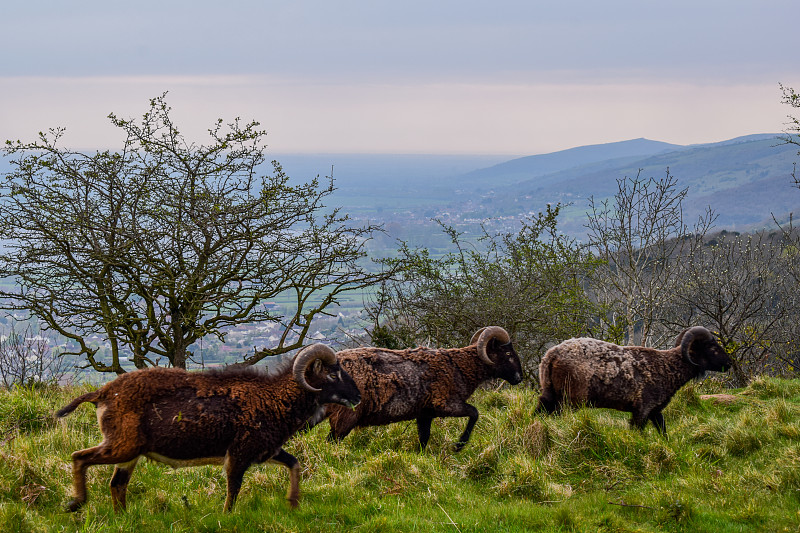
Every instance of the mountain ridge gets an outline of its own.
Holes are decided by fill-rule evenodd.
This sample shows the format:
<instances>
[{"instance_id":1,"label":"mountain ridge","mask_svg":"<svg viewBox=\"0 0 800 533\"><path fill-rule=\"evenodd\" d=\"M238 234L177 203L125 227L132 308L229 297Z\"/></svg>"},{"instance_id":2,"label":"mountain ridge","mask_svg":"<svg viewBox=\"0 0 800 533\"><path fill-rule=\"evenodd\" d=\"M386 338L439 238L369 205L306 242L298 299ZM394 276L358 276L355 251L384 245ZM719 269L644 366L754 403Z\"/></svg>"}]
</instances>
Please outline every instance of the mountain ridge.
<instances>
[{"instance_id":1,"label":"mountain ridge","mask_svg":"<svg viewBox=\"0 0 800 533\"><path fill-rule=\"evenodd\" d=\"M517 158L485 168L476 170L459 177L469 182L471 177L484 177L491 174L494 179L499 174L517 174L524 173L536 176L541 176L593 163L615 159L639 157L681 149L685 146L640 138L629 140L575 147L550 153L525 156Z\"/></svg>"},{"instance_id":2,"label":"mountain ridge","mask_svg":"<svg viewBox=\"0 0 800 533\"><path fill-rule=\"evenodd\" d=\"M794 162L798 159L797 146L784 144L776 134L755 134L720 142L686 146L638 158L612 159L565 169L544 176L534 176L512 183L506 183L503 176L486 176L491 183L504 183L483 194L492 196L489 201L484 200L473 217L480 218L493 212L504 215L541 210L548 203L570 204L565 211L566 231L578 235L582 230L572 219L585 216L590 196L599 201L611 197L617 192L617 180L625 177L646 179L663 177L667 172L676 178L679 188L689 188L684 207L688 217L700 215L709 205L718 215L718 227L751 227L771 219L772 214L782 215L800 207L800 191L792 190L791 174Z\"/></svg>"}]
</instances>

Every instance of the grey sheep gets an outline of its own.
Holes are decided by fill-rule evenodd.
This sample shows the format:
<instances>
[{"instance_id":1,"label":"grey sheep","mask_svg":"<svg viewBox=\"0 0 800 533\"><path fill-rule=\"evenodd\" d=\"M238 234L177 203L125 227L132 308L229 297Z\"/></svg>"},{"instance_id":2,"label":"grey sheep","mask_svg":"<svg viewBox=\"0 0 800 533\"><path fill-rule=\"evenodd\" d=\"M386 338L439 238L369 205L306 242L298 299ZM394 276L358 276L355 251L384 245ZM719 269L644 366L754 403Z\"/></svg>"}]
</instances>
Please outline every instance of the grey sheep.
<instances>
[{"instance_id":1,"label":"grey sheep","mask_svg":"<svg viewBox=\"0 0 800 533\"><path fill-rule=\"evenodd\" d=\"M55 414L59 417L66 416L84 402L95 403L103 441L97 446L72 453L74 498L69 505L69 510L77 511L86 502L86 471L88 466L99 464L116 464L110 483L112 502L115 511L125 508L127 487L132 471L142 456L177 467L211 464L223 465L227 478L227 495L223 509L230 512L240 490L244 474L251 464L267 461L285 465L289 470L290 482L287 497L292 508L298 504L300 467L296 458L282 449L283 444L317 412L330 402L351 406L360 402L360 394L353 380L339 365L331 348L318 344L304 348L295 356L293 364L271 375L244 368L217 371L193 372L172 368L150 368L124 374L97 390L80 396Z\"/></svg>"},{"instance_id":2,"label":"grey sheep","mask_svg":"<svg viewBox=\"0 0 800 533\"><path fill-rule=\"evenodd\" d=\"M730 357L706 328L697 326L686 330L678 336L674 348L667 350L638 346L622 346L591 338L576 338L565 341L547 351L540 364L540 382L542 391L536 411L549 413L558 412L565 402L576 407L582 405L614 409L632 413L631 426L642 430L649 419L661 434L666 435L666 428L662 412L673 396L685 383L707 371L726 371L731 365Z\"/></svg>"},{"instance_id":3,"label":"grey sheep","mask_svg":"<svg viewBox=\"0 0 800 533\"><path fill-rule=\"evenodd\" d=\"M432 420L436 417L468 417L468 422L455 448L457 452L467 443L479 416L478 410L466 401L478 386L490 379L501 378L514 385L522 381L522 372L519 358L513 347L507 332L501 327L492 326L482 329L474 335L469 346L449 349L418 348L401 350L366 347L344 350L337 353L340 363L352 376L361 391L362 401L354 411L335 405L328 406L325 414L330 417L331 430L329 438L338 440L344 438L355 427L382 425L416 419L420 449L424 449L429 441Z\"/></svg>"}]
</instances>

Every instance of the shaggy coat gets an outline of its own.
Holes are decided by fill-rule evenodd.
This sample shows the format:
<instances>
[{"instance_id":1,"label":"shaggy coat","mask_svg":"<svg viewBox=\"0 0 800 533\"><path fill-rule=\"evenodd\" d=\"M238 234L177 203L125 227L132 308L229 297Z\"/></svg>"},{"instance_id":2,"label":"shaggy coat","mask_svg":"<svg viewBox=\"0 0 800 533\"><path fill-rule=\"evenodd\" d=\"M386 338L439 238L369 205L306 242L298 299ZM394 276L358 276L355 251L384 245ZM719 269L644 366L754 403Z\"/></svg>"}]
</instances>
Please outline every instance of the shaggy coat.
<instances>
[{"instance_id":1,"label":"shaggy coat","mask_svg":"<svg viewBox=\"0 0 800 533\"><path fill-rule=\"evenodd\" d=\"M649 419L662 434L667 434L662 412L674 395L685 383L707 371L724 371L731 366L731 359L709 331L701 327L688 329L678 337L675 348L662 350L638 346L622 346L591 338L576 338L565 341L547 351L540 364L540 382L542 390L537 411L551 413L559 411L565 401L573 406L587 406L609 408L632 413L631 426L643 429Z\"/></svg>"},{"instance_id":2,"label":"shaggy coat","mask_svg":"<svg viewBox=\"0 0 800 533\"><path fill-rule=\"evenodd\" d=\"M227 477L227 496L224 507L227 512L232 508L241 486L244 473L251 464L269 461L285 465L290 470L290 483L287 498L293 508L297 505L299 494L299 465L297 459L282 449L282 445L327 402L356 405L361 396L351 377L340 368L331 349L319 344L330 353L311 360L311 368L305 376L308 360L302 368L301 384L289 367L273 376L252 369L194 372L171 368L150 368L124 374L96 391L80 396L55 414L61 418L86 401L97 405L97 417L104 440L97 446L72 453L74 494L68 508L75 512L86 500L86 468L95 464L116 464L110 485L114 510L125 508L127 487L133 468L142 456L177 467L211 464L223 464Z\"/></svg>"},{"instance_id":3,"label":"shaggy coat","mask_svg":"<svg viewBox=\"0 0 800 533\"><path fill-rule=\"evenodd\" d=\"M396 350L368 347L345 350L337 353L340 363L352 376L361 392L362 402L355 410L348 410L336 405L329 405L325 413L330 417L331 439L342 439L356 427L381 425L416 419L420 449L424 449L429 439L432 420L436 417L468 417L467 425L455 447L457 452L467 443L479 415L477 409L466 401L477 387L488 380L500 378L517 385L523 378L519 359L505 330L498 327L488 327L475 334L471 346L449 349L436 349L421 347L414 349Z\"/></svg>"}]
</instances>

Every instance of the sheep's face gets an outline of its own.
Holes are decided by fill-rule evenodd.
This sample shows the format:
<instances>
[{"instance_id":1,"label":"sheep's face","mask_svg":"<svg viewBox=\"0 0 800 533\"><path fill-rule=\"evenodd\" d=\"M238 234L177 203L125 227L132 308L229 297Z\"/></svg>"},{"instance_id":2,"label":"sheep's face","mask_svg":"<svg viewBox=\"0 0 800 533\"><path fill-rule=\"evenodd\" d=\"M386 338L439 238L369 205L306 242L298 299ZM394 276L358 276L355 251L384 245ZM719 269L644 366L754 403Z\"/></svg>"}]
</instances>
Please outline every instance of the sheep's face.
<instances>
[{"instance_id":1,"label":"sheep's face","mask_svg":"<svg viewBox=\"0 0 800 533\"><path fill-rule=\"evenodd\" d=\"M522 372L520 360L511 342L504 344L500 344L495 340L491 340L487 349L487 353L494 363L494 376L503 379L514 385L519 384L522 380Z\"/></svg>"},{"instance_id":2,"label":"sheep's face","mask_svg":"<svg viewBox=\"0 0 800 533\"><path fill-rule=\"evenodd\" d=\"M332 364L325 364L318 360L313 365L313 375L308 380L310 384L316 388L320 388L319 399L320 403L336 403L341 404L347 407L354 407L360 403L361 399L360 391L351 376L338 363Z\"/></svg>"},{"instance_id":3,"label":"sheep's face","mask_svg":"<svg viewBox=\"0 0 800 533\"><path fill-rule=\"evenodd\" d=\"M716 371L723 372L728 370L733 365L729 355L719 343L713 338L695 341L692 346L692 351L698 355L698 361L705 371Z\"/></svg>"}]
</instances>

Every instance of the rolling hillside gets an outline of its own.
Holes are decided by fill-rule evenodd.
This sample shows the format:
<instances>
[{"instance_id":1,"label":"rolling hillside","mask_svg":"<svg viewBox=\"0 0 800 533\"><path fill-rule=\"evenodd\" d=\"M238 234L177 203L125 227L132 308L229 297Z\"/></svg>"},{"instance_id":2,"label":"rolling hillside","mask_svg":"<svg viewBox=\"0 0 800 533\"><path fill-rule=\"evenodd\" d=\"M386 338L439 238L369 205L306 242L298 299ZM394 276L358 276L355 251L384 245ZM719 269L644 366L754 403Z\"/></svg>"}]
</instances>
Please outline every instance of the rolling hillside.
<instances>
[{"instance_id":1,"label":"rolling hillside","mask_svg":"<svg viewBox=\"0 0 800 533\"><path fill-rule=\"evenodd\" d=\"M475 217L505 216L542 209L548 203L570 203L572 207L565 212L565 231L580 235L589 198L602 199L612 196L617 190L616 179L635 176L641 171L641 178L662 178L668 169L682 187L689 187L685 211L690 221L710 205L719 216L717 226L732 229L748 229L771 220L772 214L782 217L800 207L800 192L792 187L791 173L793 162L799 159L796 146L782 144L772 135L756 135L718 143L677 148L641 157L622 157L581 164L537 177L536 155L482 170L484 185L471 189L470 194L483 197L479 204L465 197L463 207ZM529 178L510 183L510 178L523 176L530 161Z\"/></svg>"},{"instance_id":2,"label":"rolling hillside","mask_svg":"<svg viewBox=\"0 0 800 533\"><path fill-rule=\"evenodd\" d=\"M479 169L457 177L453 180L463 186L472 183L480 187L504 185L509 185L536 178L540 184L559 181L559 173L564 170L577 168L588 165L617 165L662 153L672 152L685 148L681 146L641 138L633 140L604 144L578 147L547 154L529 156L510 160L487 168Z\"/></svg>"}]
</instances>

